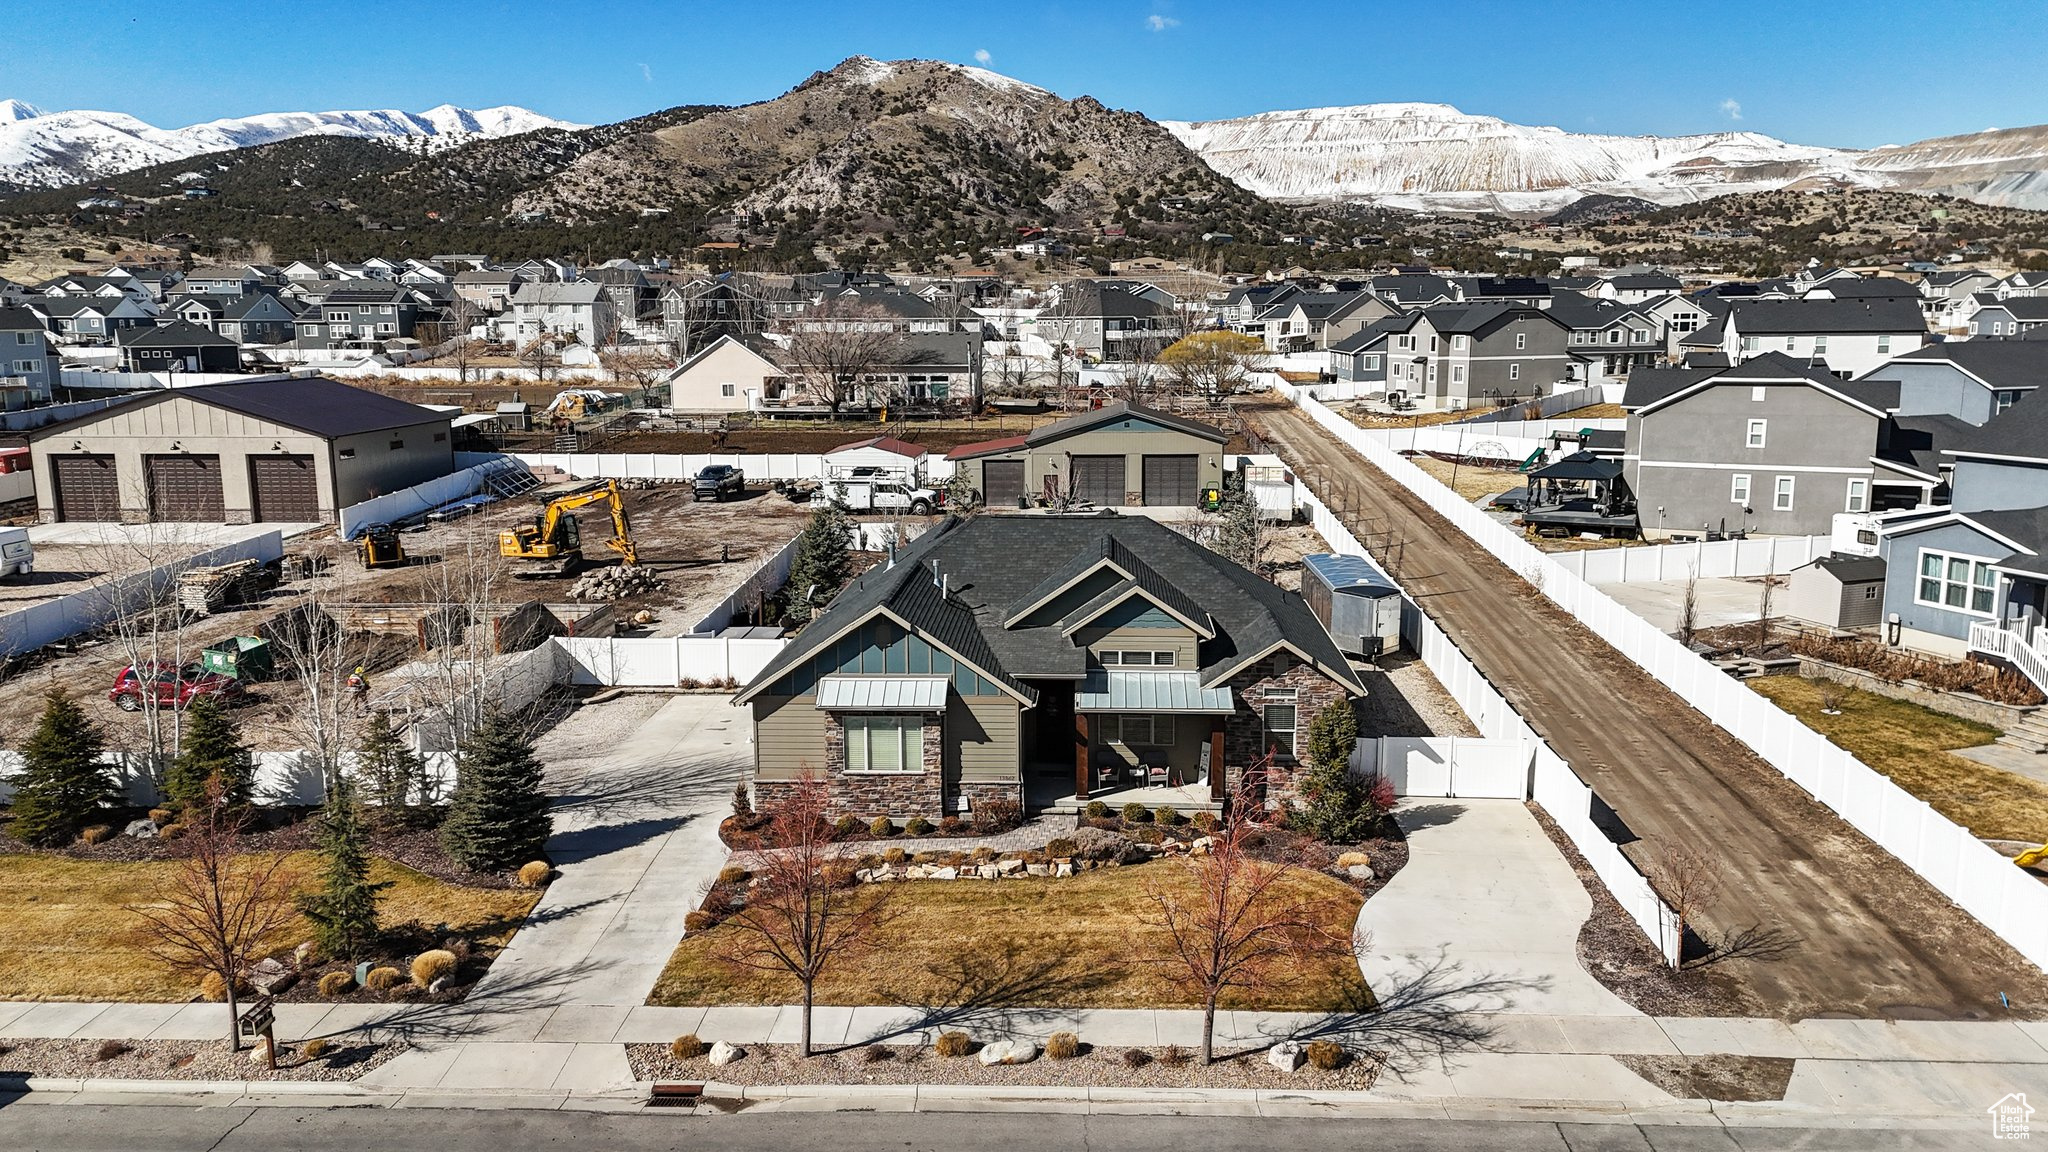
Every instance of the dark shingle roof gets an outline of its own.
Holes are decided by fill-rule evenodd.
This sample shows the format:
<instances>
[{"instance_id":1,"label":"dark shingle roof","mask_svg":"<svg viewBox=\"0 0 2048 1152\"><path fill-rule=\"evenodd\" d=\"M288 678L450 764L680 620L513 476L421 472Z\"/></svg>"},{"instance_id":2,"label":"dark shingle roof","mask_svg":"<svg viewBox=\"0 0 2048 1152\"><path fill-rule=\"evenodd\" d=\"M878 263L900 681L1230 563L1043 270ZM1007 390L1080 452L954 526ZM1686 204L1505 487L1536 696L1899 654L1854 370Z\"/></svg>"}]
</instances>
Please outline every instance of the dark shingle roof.
<instances>
[{"instance_id":1,"label":"dark shingle roof","mask_svg":"<svg viewBox=\"0 0 2048 1152\"><path fill-rule=\"evenodd\" d=\"M1637 409L1665 398L1713 376L1726 369L1716 368L1649 367L1635 367L1628 372L1622 404L1623 409Z\"/></svg>"},{"instance_id":2,"label":"dark shingle roof","mask_svg":"<svg viewBox=\"0 0 2048 1152\"><path fill-rule=\"evenodd\" d=\"M1818 300L1740 301L1733 303L1728 321L1741 335L1878 333L1925 332L1925 322L1917 304L1909 299L1879 299L1875 300Z\"/></svg>"},{"instance_id":3,"label":"dark shingle roof","mask_svg":"<svg viewBox=\"0 0 2048 1152\"><path fill-rule=\"evenodd\" d=\"M1118 400L1097 410L1038 427L1026 435L1025 444L1033 447L1068 437L1101 425L1127 418L1139 419L1215 441L1220 444L1228 441L1228 434L1210 425Z\"/></svg>"},{"instance_id":4,"label":"dark shingle roof","mask_svg":"<svg viewBox=\"0 0 2048 1152\"><path fill-rule=\"evenodd\" d=\"M1975 376L1994 388L2026 388L2048 383L2048 345L2033 342L1977 339L1930 344L1893 358L1892 363L1920 363L1947 362ZM1882 366L1872 374L1886 370Z\"/></svg>"},{"instance_id":5,"label":"dark shingle roof","mask_svg":"<svg viewBox=\"0 0 2048 1152\"><path fill-rule=\"evenodd\" d=\"M235 341L220 336L208 329L180 319L158 327L126 329L119 338L122 347L169 348L222 346L237 347Z\"/></svg>"},{"instance_id":6,"label":"dark shingle roof","mask_svg":"<svg viewBox=\"0 0 2048 1152\"><path fill-rule=\"evenodd\" d=\"M1958 441L1944 449L1953 453L2015 457L2029 459L2048 459L2048 389L2037 389L2022 396L2016 403L1981 426L1960 434Z\"/></svg>"},{"instance_id":7,"label":"dark shingle roof","mask_svg":"<svg viewBox=\"0 0 2048 1152\"><path fill-rule=\"evenodd\" d=\"M334 438L447 420L444 414L324 377L296 377L219 383L164 390L122 407L121 411L133 411L135 407L183 397L326 438ZM105 417L103 410L47 426L27 434L30 440Z\"/></svg>"},{"instance_id":8,"label":"dark shingle roof","mask_svg":"<svg viewBox=\"0 0 2048 1152\"><path fill-rule=\"evenodd\" d=\"M1941 466L1948 462L1942 451L1959 443L1975 430L1974 426L1952 416L1943 414L1896 417L1881 428L1877 457L1891 462L1925 476L1939 477Z\"/></svg>"}]
</instances>

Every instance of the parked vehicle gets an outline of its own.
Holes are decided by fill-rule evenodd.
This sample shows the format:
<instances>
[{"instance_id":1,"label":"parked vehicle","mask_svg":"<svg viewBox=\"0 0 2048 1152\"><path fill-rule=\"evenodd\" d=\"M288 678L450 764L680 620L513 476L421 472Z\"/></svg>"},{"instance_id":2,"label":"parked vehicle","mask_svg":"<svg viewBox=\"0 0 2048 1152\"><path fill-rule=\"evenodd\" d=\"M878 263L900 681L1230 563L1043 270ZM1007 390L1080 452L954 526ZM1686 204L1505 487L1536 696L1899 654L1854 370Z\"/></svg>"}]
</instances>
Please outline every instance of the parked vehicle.
<instances>
[{"instance_id":1,"label":"parked vehicle","mask_svg":"<svg viewBox=\"0 0 2048 1152\"><path fill-rule=\"evenodd\" d=\"M236 679L207 671L197 662L179 666L164 662L145 661L125 668L118 674L108 698L124 711L134 712L142 710L146 699L153 698L157 706L182 709L201 696L215 696L230 704L238 703L246 696L242 685Z\"/></svg>"},{"instance_id":2,"label":"parked vehicle","mask_svg":"<svg viewBox=\"0 0 2048 1152\"><path fill-rule=\"evenodd\" d=\"M731 465L710 465L701 470L694 479L693 491L694 499L700 501L708 499L719 501L743 496L745 482L743 470Z\"/></svg>"},{"instance_id":3,"label":"parked vehicle","mask_svg":"<svg viewBox=\"0 0 2048 1152\"><path fill-rule=\"evenodd\" d=\"M834 479L822 485L812 497L813 503L835 503L849 511L869 513L905 513L913 515L929 515L943 508L945 492L901 479Z\"/></svg>"},{"instance_id":4,"label":"parked vehicle","mask_svg":"<svg viewBox=\"0 0 2048 1152\"><path fill-rule=\"evenodd\" d=\"M16 576L27 578L33 575L33 547L26 528L18 527L0 528L0 579Z\"/></svg>"}]
</instances>

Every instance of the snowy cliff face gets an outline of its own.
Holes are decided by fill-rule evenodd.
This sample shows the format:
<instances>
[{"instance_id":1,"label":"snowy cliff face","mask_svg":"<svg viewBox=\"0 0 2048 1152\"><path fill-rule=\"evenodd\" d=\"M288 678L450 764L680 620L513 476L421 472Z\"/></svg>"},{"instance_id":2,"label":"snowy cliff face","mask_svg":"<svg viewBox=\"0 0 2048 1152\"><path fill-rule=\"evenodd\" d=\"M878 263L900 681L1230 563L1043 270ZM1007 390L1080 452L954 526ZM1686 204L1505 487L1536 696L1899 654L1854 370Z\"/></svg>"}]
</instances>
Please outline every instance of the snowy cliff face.
<instances>
[{"instance_id":1,"label":"snowy cliff face","mask_svg":"<svg viewBox=\"0 0 2048 1152\"><path fill-rule=\"evenodd\" d=\"M17 100L0 100L0 186L55 186L91 180L155 164L308 135L336 135L375 139L407 139L429 148L447 148L471 139L507 136L549 127L571 129L583 127L510 106L473 111L445 105L418 114L391 110L264 114L209 122L173 130L160 129L126 114L91 111L45 112Z\"/></svg>"},{"instance_id":2,"label":"snowy cliff face","mask_svg":"<svg viewBox=\"0 0 2048 1152\"><path fill-rule=\"evenodd\" d=\"M1679 203L1735 192L1842 185L1944 193L2009 207L2048 209L2048 127L1991 131L1863 152L1792 144L1748 131L1674 137L1592 135L1515 124L1437 104L1381 104L1267 113L1232 120L1163 124L1217 171L1260 195L1283 199L1369 199L1402 207L1542 211L1594 194L1631 196L1661 203Z\"/></svg>"}]
</instances>

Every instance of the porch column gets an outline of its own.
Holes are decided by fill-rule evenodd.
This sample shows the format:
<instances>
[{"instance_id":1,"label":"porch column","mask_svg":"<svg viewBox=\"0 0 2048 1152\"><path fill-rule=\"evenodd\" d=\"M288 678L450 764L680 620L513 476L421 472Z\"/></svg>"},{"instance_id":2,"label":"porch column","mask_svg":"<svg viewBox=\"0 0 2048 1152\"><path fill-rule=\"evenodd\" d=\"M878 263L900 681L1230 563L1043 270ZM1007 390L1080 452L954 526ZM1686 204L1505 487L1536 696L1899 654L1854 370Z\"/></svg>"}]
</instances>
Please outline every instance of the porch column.
<instances>
[{"instance_id":1,"label":"porch column","mask_svg":"<svg viewBox=\"0 0 2048 1152\"><path fill-rule=\"evenodd\" d=\"M1211 800L1220 803L1226 798L1226 770L1224 760L1225 717L1217 716L1212 719L1212 725L1209 739Z\"/></svg>"},{"instance_id":2,"label":"porch column","mask_svg":"<svg viewBox=\"0 0 2048 1152\"><path fill-rule=\"evenodd\" d=\"M1075 793L1077 800L1086 801L1089 796L1090 765L1089 761L1090 741L1088 714L1076 711L1074 720L1075 728Z\"/></svg>"}]
</instances>

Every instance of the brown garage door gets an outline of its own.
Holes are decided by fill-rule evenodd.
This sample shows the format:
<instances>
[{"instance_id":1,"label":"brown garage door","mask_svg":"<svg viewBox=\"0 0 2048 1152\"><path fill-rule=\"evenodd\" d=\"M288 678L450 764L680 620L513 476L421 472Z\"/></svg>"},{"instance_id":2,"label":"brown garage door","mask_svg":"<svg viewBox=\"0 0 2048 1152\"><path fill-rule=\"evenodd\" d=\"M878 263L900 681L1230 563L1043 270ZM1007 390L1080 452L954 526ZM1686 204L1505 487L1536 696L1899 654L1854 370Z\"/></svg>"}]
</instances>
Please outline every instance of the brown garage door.
<instances>
[{"instance_id":1,"label":"brown garage door","mask_svg":"<svg viewBox=\"0 0 2048 1152\"><path fill-rule=\"evenodd\" d=\"M59 455L50 457L58 519L68 522L115 522L119 520L119 488L114 458L109 455Z\"/></svg>"},{"instance_id":2,"label":"brown garage door","mask_svg":"<svg viewBox=\"0 0 2048 1152\"><path fill-rule=\"evenodd\" d=\"M1021 460L991 460L983 464L983 502L990 507L1012 507L1024 492L1025 463Z\"/></svg>"},{"instance_id":3,"label":"brown garage door","mask_svg":"<svg viewBox=\"0 0 2048 1152\"><path fill-rule=\"evenodd\" d=\"M1120 455L1108 456L1076 456L1071 457L1071 478L1073 493L1078 499L1093 502L1099 506L1119 506L1125 503L1126 494L1125 479L1126 458Z\"/></svg>"},{"instance_id":4,"label":"brown garage door","mask_svg":"<svg viewBox=\"0 0 2048 1152\"><path fill-rule=\"evenodd\" d=\"M1197 457L1192 455L1147 455L1142 458L1143 500L1147 507L1173 506L1188 507L1197 504Z\"/></svg>"},{"instance_id":5,"label":"brown garage door","mask_svg":"<svg viewBox=\"0 0 2048 1152\"><path fill-rule=\"evenodd\" d=\"M222 522L226 519L219 456L182 454L145 457L152 513L158 521Z\"/></svg>"},{"instance_id":6,"label":"brown garage door","mask_svg":"<svg viewBox=\"0 0 2048 1152\"><path fill-rule=\"evenodd\" d=\"M253 456L249 459L255 518L263 522L308 522L321 520L316 470L311 455L287 455L283 456Z\"/></svg>"}]
</instances>

